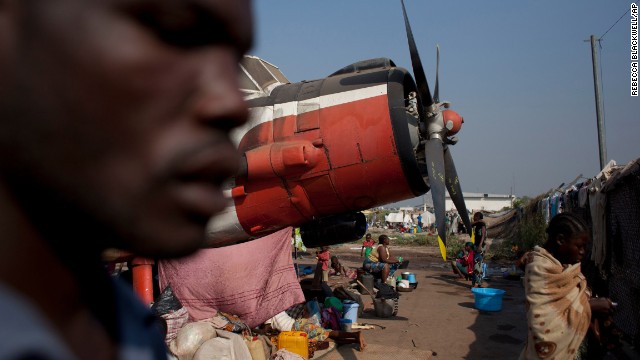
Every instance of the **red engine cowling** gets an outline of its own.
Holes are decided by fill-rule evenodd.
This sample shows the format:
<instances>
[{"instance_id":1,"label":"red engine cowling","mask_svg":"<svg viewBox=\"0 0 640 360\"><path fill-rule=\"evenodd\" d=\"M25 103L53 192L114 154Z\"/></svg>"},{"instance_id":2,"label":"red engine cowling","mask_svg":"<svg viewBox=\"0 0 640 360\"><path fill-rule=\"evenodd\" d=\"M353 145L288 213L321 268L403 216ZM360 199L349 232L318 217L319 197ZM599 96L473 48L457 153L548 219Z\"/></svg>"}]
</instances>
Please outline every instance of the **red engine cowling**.
<instances>
[{"instance_id":1,"label":"red engine cowling","mask_svg":"<svg viewBox=\"0 0 640 360\"><path fill-rule=\"evenodd\" d=\"M222 246L266 235L287 226L299 226L325 217L343 214L347 218L361 210L421 195L430 190L418 165L415 149L419 141L417 118L407 111L407 95L415 89L415 82L405 69L396 67L390 59L374 59L350 65L326 78L275 87L269 95L248 100L251 115L249 123L251 127L240 140L239 148L244 155L243 173L238 175L230 192L233 203L224 214L213 218L209 225L207 246Z\"/></svg>"}]
</instances>

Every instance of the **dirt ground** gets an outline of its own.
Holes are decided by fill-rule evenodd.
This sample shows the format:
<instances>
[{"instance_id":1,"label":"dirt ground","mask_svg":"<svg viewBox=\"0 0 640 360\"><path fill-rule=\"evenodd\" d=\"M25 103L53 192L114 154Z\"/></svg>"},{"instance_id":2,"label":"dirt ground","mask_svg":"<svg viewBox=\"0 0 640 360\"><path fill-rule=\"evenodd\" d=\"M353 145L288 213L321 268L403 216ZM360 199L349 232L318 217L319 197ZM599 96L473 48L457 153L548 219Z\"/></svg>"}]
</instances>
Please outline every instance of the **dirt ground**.
<instances>
[{"instance_id":1,"label":"dirt ground","mask_svg":"<svg viewBox=\"0 0 640 360\"><path fill-rule=\"evenodd\" d=\"M505 279L498 264L489 264L489 278L482 286L506 290L502 310L498 312L484 312L474 309L474 299L469 281L459 280L452 272L450 265L443 262L436 247L394 247L391 239L391 256L401 256L410 261L407 271L415 273L418 283L417 288L411 292L401 292L397 317L376 318L371 298L364 295L365 311L357 322L384 326L364 331L370 352L358 353L354 345L344 345L320 358L331 359L389 359L399 356L404 360L413 359L516 359L524 345L527 333L524 305L524 291L521 281ZM356 268L361 266L360 247L353 243L331 246L331 255L337 255L345 266ZM315 265L315 259L312 254L297 260L299 265ZM331 276L329 284L333 287L349 283L338 276Z\"/></svg>"}]
</instances>

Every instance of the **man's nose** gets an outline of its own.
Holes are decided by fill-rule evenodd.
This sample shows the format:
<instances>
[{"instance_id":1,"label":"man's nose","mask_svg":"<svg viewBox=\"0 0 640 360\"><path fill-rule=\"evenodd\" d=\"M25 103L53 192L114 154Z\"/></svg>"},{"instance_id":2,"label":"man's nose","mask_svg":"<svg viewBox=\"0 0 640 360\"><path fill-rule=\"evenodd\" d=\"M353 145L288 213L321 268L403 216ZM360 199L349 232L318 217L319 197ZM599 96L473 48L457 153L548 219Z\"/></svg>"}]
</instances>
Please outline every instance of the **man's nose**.
<instances>
[{"instance_id":1,"label":"man's nose","mask_svg":"<svg viewBox=\"0 0 640 360\"><path fill-rule=\"evenodd\" d=\"M222 49L209 50L199 60L201 64L201 69L199 73L196 105L195 106L195 114L198 120L202 121L212 126L229 130L245 123L248 115L247 107L242 93L239 88L239 64L233 51Z\"/></svg>"}]
</instances>

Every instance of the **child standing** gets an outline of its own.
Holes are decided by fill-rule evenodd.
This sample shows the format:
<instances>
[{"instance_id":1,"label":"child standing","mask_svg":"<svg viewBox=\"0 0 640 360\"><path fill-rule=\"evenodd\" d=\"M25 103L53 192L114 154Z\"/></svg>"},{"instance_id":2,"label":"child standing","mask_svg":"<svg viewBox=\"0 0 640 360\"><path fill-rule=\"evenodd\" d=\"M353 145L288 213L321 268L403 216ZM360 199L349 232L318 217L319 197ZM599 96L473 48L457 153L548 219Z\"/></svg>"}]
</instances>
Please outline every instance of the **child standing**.
<instances>
[{"instance_id":1,"label":"child standing","mask_svg":"<svg viewBox=\"0 0 640 360\"><path fill-rule=\"evenodd\" d=\"M316 254L318 260L317 265L322 271L322 282L328 282L330 254L328 246L323 246L320 251L317 251Z\"/></svg>"},{"instance_id":2,"label":"child standing","mask_svg":"<svg viewBox=\"0 0 640 360\"><path fill-rule=\"evenodd\" d=\"M363 255L366 259L367 258L373 249L374 244L375 246L375 242L372 238L371 234L367 233L364 241L363 242L361 250L361 258Z\"/></svg>"},{"instance_id":3,"label":"child standing","mask_svg":"<svg viewBox=\"0 0 640 360\"><path fill-rule=\"evenodd\" d=\"M476 212L473 217L474 222L472 225L474 240L475 249L477 253L482 254L484 253L486 237L486 224L483 220L483 214L480 212Z\"/></svg>"}]
</instances>

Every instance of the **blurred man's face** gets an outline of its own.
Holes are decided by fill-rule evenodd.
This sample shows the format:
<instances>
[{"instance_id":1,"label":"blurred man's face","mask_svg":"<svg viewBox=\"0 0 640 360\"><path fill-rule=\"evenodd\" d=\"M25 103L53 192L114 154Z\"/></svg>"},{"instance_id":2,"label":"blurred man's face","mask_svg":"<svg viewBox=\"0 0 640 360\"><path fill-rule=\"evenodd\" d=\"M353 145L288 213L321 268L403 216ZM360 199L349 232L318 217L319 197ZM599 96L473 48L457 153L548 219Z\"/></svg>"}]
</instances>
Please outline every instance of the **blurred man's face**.
<instances>
[{"instance_id":1,"label":"blurred man's face","mask_svg":"<svg viewBox=\"0 0 640 360\"><path fill-rule=\"evenodd\" d=\"M67 222L69 232L78 221L90 221L96 233L87 234L87 241L105 241L101 245L127 248L143 255L176 255L195 250L204 239L204 228L210 216L225 207L220 187L223 180L236 172L239 157L228 138L229 129L245 122L246 110L238 85L238 60L250 46L252 34L249 0L10 0L0 4L0 179L18 199L20 205L30 213L48 211Z\"/></svg>"}]
</instances>

